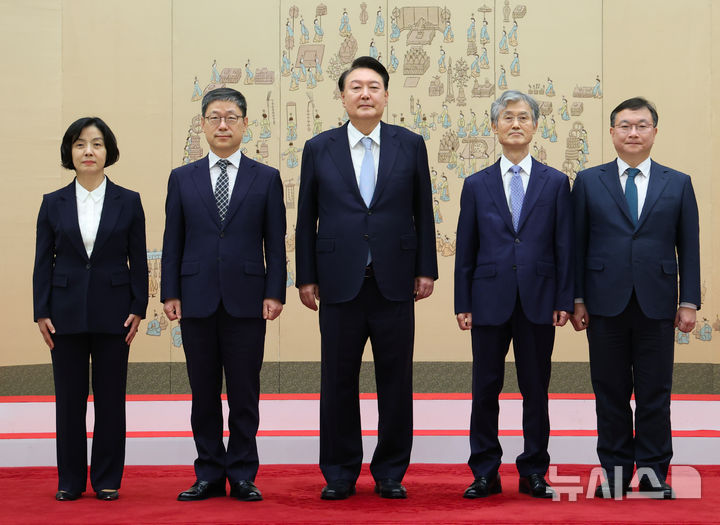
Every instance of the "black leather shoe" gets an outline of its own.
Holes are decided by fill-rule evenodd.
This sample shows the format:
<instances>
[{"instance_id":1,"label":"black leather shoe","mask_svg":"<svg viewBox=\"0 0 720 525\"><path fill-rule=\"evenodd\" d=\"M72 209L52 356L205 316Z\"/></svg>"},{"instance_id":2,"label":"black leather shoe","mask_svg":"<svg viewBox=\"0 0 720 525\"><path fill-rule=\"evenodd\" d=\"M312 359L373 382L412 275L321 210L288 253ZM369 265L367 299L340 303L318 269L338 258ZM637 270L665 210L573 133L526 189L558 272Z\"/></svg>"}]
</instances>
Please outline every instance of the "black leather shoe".
<instances>
[{"instance_id":1,"label":"black leather shoe","mask_svg":"<svg viewBox=\"0 0 720 525\"><path fill-rule=\"evenodd\" d=\"M656 499L674 500L676 496L671 486L664 481L660 481L658 485L653 485L647 477L643 477L639 484L639 491L647 493Z\"/></svg>"},{"instance_id":2,"label":"black leather shoe","mask_svg":"<svg viewBox=\"0 0 720 525\"><path fill-rule=\"evenodd\" d=\"M519 492L531 495L533 497L546 499L553 498L555 492L546 481L543 475L537 473L533 473L528 476L521 476L519 480Z\"/></svg>"},{"instance_id":3,"label":"black leather shoe","mask_svg":"<svg viewBox=\"0 0 720 525\"><path fill-rule=\"evenodd\" d=\"M81 494L63 490L58 490L55 497L57 501L71 501L75 500L79 498Z\"/></svg>"},{"instance_id":4,"label":"black leather shoe","mask_svg":"<svg viewBox=\"0 0 720 525\"><path fill-rule=\"evenodd\" d=\"M111 501L119 499L119 494L118 490L110 489L102 489L96 493L96 498L100 500L107 501Z\"/></svg>"},{"instance_id":5,"label":"black leather shoe","mask_svg":"<svg viewBox=\"0 0 720 525\"><path fill-rule=\"evenodd\" d=\"M501 482L499 473L491 477L478 476L473 482L464 492L463 497L469 499L482 498L487 497L493 494L498 494L502 492Z\"/></svg>"},{"instance_id":6,"label":"black leather shoe","mask_svg":"<svg viewBox=\"0 0 720 525\"><path fill-rule=\"evenodd\" d=\"M230 496L238 499L242 501L261 501L263 498L260 491L252 481L242 480L231 484Z\"/></svg>"},{"instance_id":7,"label":"black leather shoe","mask_svg":"<svg viewBox=\"0 0 720 525\"><path fill-rule=\"evenodd\" d=\"M608 484L609 492L606 497L606 493L603 489L604 485L598 485L595 490L595 498L608 499L616 499L616 493L615 482L612 480L608 480ZM621 489L621 497L626 495L627 493L631 491L629 483L623 483Z\"/></svg>"},{"instance_id":8,"label":"black leather shoe","mask_svg":"<svg viewBox=\"0 0 720 525\"><path fill-rule=\"evenodd\" d=\"M335 480L327 483L327 485L321 490L321 499L330 500L343 500L356 493L355 483L348 480Z\"/></svg>"},{"instance_id":9,"label":"black leather shoe","mask_svg":"<svg viewBox=\"0 0 720 525\"><path fill-rule=\"evenodd\" d=\"M178 496L178 501L197 501L215 497L226 496L225 483L224 479L220 481L212 482L197 480L188 490L181 492Z\"/></svg>"},{"instance_id":10,"label":"black leather shoe","mask_svg":"<svg viewBox=\"0 0 720 525\"><path fill-rule=\"evenodd\" d=\"M403 499L407 498L407 492L404 486L398 481L390 479L385 480L376 481L375 492L383 498L394 499Z\"/></svg>"}]
</instances>

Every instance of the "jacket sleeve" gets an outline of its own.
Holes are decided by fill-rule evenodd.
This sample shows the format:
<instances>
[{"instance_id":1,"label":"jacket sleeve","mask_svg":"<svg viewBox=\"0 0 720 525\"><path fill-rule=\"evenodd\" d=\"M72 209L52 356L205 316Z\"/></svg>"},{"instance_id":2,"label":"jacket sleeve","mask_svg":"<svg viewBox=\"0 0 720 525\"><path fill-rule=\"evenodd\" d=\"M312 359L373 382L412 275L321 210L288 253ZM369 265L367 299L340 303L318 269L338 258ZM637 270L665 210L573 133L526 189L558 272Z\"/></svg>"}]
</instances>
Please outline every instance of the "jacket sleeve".
<instances>
[{"instance_id":1,"label":"jacket sleeve","mask_svg":"<svg viewBox=\"0 0 720 525\"><path fill-rule=\"evenodd\" d=\"M306 143L303 149L298 204L296 231L296 286L318 283L315 248L317 232L318 210L318 190L314 173L315 169L312 148L312 144Z\"/></svg>"},{"instance_id":2,"label":"jacket sleeve","mask_svg":"<svg viewBox=\"0 0 720 525\"><path fill-rule=\"evenodd\" d=\"M180 270L185 234L185 223L179 184L176 173L172 172L169 178L165 209L166 215L162 254L161 273L161 302L174 298L180 298Z\"/></svg>"},{"instance_id":3,"label":"jacket sleeve","mask_svg":"<svg viewBox=\"0 0 720 525\"><path fill-rule=\"evenodd\" d=\"M415 192L414 199L414 217L418 243L416 258L415 276L432 277L434 281L438 279L438 269L436 247L436 238L432 199L432 191L428 163L428 157L425 142L421 136L417 136L417 151Z\"/></svg>"},{"instance_id":4,"label":"jacket sleeve","mask_svg":"<svg viewBox=\"0 0 720 525\"><path fill-rule=\"evenodd\" d=\"M468 178L466 179L462 189L460 204L460 211L458 220L457 231L454 282L455 295L454 300L456 313L472 313L472 279L475 266L476 255L479 249L475 196Z\"/></svg>"},{"instance_id":5,"label":"jacket sleeve","mask_svg":"<svg viewBox=\"0 0 720 525\"><path fill-rule=\"evenodd\" d=\"M130 313L137 315L142 319L145 319L148 300L148 274L145 217L144 212L139 194L135 193L134 198L133 220L130 227L128 243L128 256L131 279L131 291L132 297Z\"/></svg>"},{"instance_id":6,"label":"jacket sleeve","mask_svg":"<svg viewBox=\"0 0 720 525\"><path fill-rule=\"evenodd\" d=\"M587 247L588 228L587 207L583 175L578 173L574 183L571 196L573 212L574 248L573 249L574 255L573 259L574 267L574 294L573 303L575 298L585 298L584 280L585 262Z\"/></svg>"},{"instance_id":7,"label":"jacket sleeve","mask_svg":"<svg viewBox=\"0 0 720 525\"><path fill-rule=\"evenodd\" d=\"M267 271L264 297L276 299L284 304L286 297L287 262L285 245L286 223L286 212L284 203L282 182L278 171L274 170L268 190L265 212L263 234L265 259Z\"/></svg>"},{"instance_id":8,"label":"jacket sleeve","mask_svg":"<svg viewBox=\"0 0 720 525\"><path fill-rule=\"evenodd\" d=\"M554 310L574 311L574 254L572 249L574 232L573 227L573 214L569 182L565 175L559 186L556 201L554 256L556 264L556 285Z\"/></svg>"},{"instance_id":9,"label":"jacket sleeve","mask_svg":"<svg viewBox=\"0 0 720 525\"><path fill-rule=\"evenodd\" d=\"M681 209L676 243L679 269L680 285L679 301L695 304L699 310L701 306L700 275L699 234L699 217L697 204L691 180L688 176L683 187Z\"/></svg>"},{"instance_id":10,"label":"jacket sleeve","mask_svg":"<svg viewBox=\"0 0 720 525\"><path fill-rule=\"evenodd\" d=\"M54 254L54 233L48 218L48 198L44 195L37 219L36 238L36 248L33 275L33 298L34 320L50 317L50 299Z\"/></svg>"}]
</instances>

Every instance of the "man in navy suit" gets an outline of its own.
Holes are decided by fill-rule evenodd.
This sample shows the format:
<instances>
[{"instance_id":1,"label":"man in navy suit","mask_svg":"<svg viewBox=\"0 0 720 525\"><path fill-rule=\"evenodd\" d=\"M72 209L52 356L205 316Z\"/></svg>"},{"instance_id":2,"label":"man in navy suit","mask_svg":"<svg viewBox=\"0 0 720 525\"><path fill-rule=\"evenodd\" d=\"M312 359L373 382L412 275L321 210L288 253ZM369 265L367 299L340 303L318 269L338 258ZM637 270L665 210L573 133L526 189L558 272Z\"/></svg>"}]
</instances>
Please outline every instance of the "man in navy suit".
<instances>
[{"instance_id":1,"label":"man in navy suit","mask_svg":"<svg viewBox=\"0 0 720 525\"><path fill-rule=\"evenodd\" d=\"M244 501L263 499L254 482L258 467L258 458L255 438L259 421L258 407L260 387L259 375L263 359L266 321L276 319L283 309L286 283L285 234L286 228L282 184L278 170L256 162L240 152L242 138L248 124L246 99L240 93L227 87L207 92L202 101L202 125L210 150L208 156L172 171L169 178L162 263L161 294L165 312L170 320L180 319L192 399L191 423L198 456L195 461L196 483L177 497L183 502L225 495L226 477L230 483L232 496ZM221 398L223 371L225 376L229 412L228 423L230 434L226 451L223 441L223 420Z\"/></svg>"},{"instance_id":2,"label":"man in navy suit","mask_svg":"<svg viewBox=\"0 0 720 525\"><path fill-rule=\"evenodd\" d=\"M505 91L491 106L492 128L504 150L498 162L466 179L463 187L457 233L455 273L455 310L460 330L471 330L473 358L473 388L470 436L471 455L468 462L475 479L463 495L467 498L480 498L502 491L498 469L501 463L502 450L498 437L498 398L503 385L505 357L512 339L519 387L523 397L523 421L524 451L517 457L516 464L520 475L519 490L537 498L552 498L553 492L544 478L549 465L548 443L549 437L548 392L555 327L565 325L573 305L571 250L572 229L569 180L566 175L535 160L529 155L529 146L538 127L539 107L532 97L517 91Z\"/></svg>"},{"instance_id":3,"label":"man in navy suit","mask_svg":"<svg viewBox=\"0 0 720 525\"><path fill-rule=\"evenodd\" d=\"M655 475L640 475L640 490L653 492L655 497L672 499L674 494L666 479L672 452L670 416L670 401L674 355L674 329L689 333L695 325L696 311L700 305L699 224L696 200L689 176L651 161L650 153L657 131L658 114L653 105L643 98L631 98L618 105L610 115L610 133L618 158L612 162L579 172L573 188L573 202L575 222L575 312L571 321L577 331L587 328L592 381L596 402L598 437L597 452L609 486L597 486L596 497L620 497L629 490L634 465ZM634 423L630 400L634 390L636 405Z\"/></svg>"},{"instance_id":4,"label":"man in navy suit","mask_svg":"<svg viewBox=\"0 0 720 525\"><path fill-rule=\"evenodd\" d=\"M378 441L370 468L381 498L406 498L406 491L401 482L409 463L412 443L412 365L414 330L414 301L430 296L438 272L427 153L423 138L405 129L380 122L388 100L389 74L381 63L370 57L359 57L337 81L350 123L322 133L305 143L302 161L296 236L297 282L302 303L313 311L318 309L316 300L320 300L321 364L320 466L327 483L320 496L324 499L344 499L354 493L363 457L359 404L359 374L363 350L369 336L372 344L378 399Z\"/></svg>"}]
</instances>

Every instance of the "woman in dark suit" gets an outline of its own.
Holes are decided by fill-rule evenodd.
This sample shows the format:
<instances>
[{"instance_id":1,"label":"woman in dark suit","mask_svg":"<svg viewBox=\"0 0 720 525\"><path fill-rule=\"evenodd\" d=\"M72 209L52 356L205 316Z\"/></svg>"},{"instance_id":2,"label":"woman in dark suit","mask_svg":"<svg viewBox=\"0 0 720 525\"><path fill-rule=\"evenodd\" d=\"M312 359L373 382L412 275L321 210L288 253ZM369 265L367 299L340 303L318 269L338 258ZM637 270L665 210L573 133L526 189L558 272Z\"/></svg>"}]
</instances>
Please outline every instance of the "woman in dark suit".
<instances>
[{"instance_id":1,"label":"woman in dark suit","mask_svg":"<svg viewBox=\"0 0 720 525\"><path fill-rule=\"evenodd\" d=\"M57 453L59 483L56 499L60 501L76 500L85 490L87 477L87 445L85 420L87 407L89 364L91 359L95 416L90 473L91 486L100 500L117 500L124 465L125 447L125 394L129 346L146 311L148 299L148 279L145 234L145 220L139 194L116 185L105 176L104 168L118 161L119 153L115 137L109 127L98 117L80 119L70 125L63 138L61 146L62 166L76 172L76 180L60 190L44 195L37 222L36 254L33 274L34 318L51 353L55 385Z\"/></svg>"}]
</instances>

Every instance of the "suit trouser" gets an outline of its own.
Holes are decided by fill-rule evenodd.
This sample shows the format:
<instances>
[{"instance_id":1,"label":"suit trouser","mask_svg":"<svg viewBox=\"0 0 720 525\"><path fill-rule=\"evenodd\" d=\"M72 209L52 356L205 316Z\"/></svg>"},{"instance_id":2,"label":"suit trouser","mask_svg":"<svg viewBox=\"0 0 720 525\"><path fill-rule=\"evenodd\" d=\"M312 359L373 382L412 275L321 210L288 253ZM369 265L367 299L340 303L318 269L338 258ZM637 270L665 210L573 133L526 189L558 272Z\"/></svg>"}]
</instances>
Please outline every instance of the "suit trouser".
<instances>
[{"instance_id":1,"label":"suit trouser","mask_svg":"<svg viewBox=\"0 0 720 525\"><path fill-rule=\"evenodd\" d=\"M644 315L633 292L630 302L620 315L612 317L590 315L587 333L590 354L591 376L596 402L598 436L597 451L601 465L612 479L615 465L622 467L623 482L627 484L631 481L634 465L652 468L661 481L666 478L672 454L672 442L670 418L670 401L674 355L674 328L672 319L651 319ZM634 423L630 401L634 389L636 405Z\"/></svg>"},{"instance_id":2,"label":"suit trouser","mask_svg":"<svg viewBox=\"0 0 720 525\"><path fill-rule=\"evenodd\" d=\"M320 467L327 481L344 480L355 481L359 475L363 457L359 397L359 376L363 351L369 336L372 346L378 402L378 441L370 466L371 473L376 480L392 479L401 481L409 465L413 435L412 364L414 336L414 300L396 302L385 299L380 292L373 277L366 277L358 296L351 301L335 304L320 303L321 359L320 441Z\"/></svg>"},{"instance_id":3,"label":"suit trouser","mask_svg":"<svg viewBox=\"0 0 720 525\"><path fill-rule=\"evenodd\" d=\"M259 466L256 442L256 435L259 423L260 372L264 354L265 320L260 318L237 318L230 315L221 303L215 313L206 318L182 318L181 325L188 375L192 393L191 425L198 455L194 463L197 479L213 482L223 480L227 477L232 483L244 480L254 480ZM229 412L228 419L229 436L227 450L223 441L223 415L221 398L224 371Z\"/></svg>"},{"instance_id":4,"label":"suit trouser","mask_svg":"<svg viewBox=\"0 0 720 525\"><path fill-rule=\"evenodd\" d=\"M58 471L58 489L78 493L86 491L87 480L87 441L86 418L89 387L90 359L92 362L92 381L95 422L93 432L90 468L90 484L96 492L105 489L119 489L124 468L126 429L125 398L129 347L125 342L125 335L84 333L52 336L55 346L51 352L56 400L56 440Z\"/></svg>"},{"instance_id":5,"label":"suit trouser","mask_svg":"<svg viewBox=\"0 0 720 525\"><path fill-rule=\"evenodd\" d=\"M509 320L498 326L479 325L472 327L473 375L470 432L470 443L471 453L468 463L475 477L483 476L491 478L495 476L501 463L502 449L498 438L499 396L503 387L505 358L511 339L513 343L518 383L523 399L523 420L524 451L515 459L520 476L527 476L534 473L546 474L550 459L547 451L549 438L548 390L551 373L551 357L553 349L555 330L551 324L533 324L525 316L518 296L514 310Z\"/></svg>"}]
</instances>

